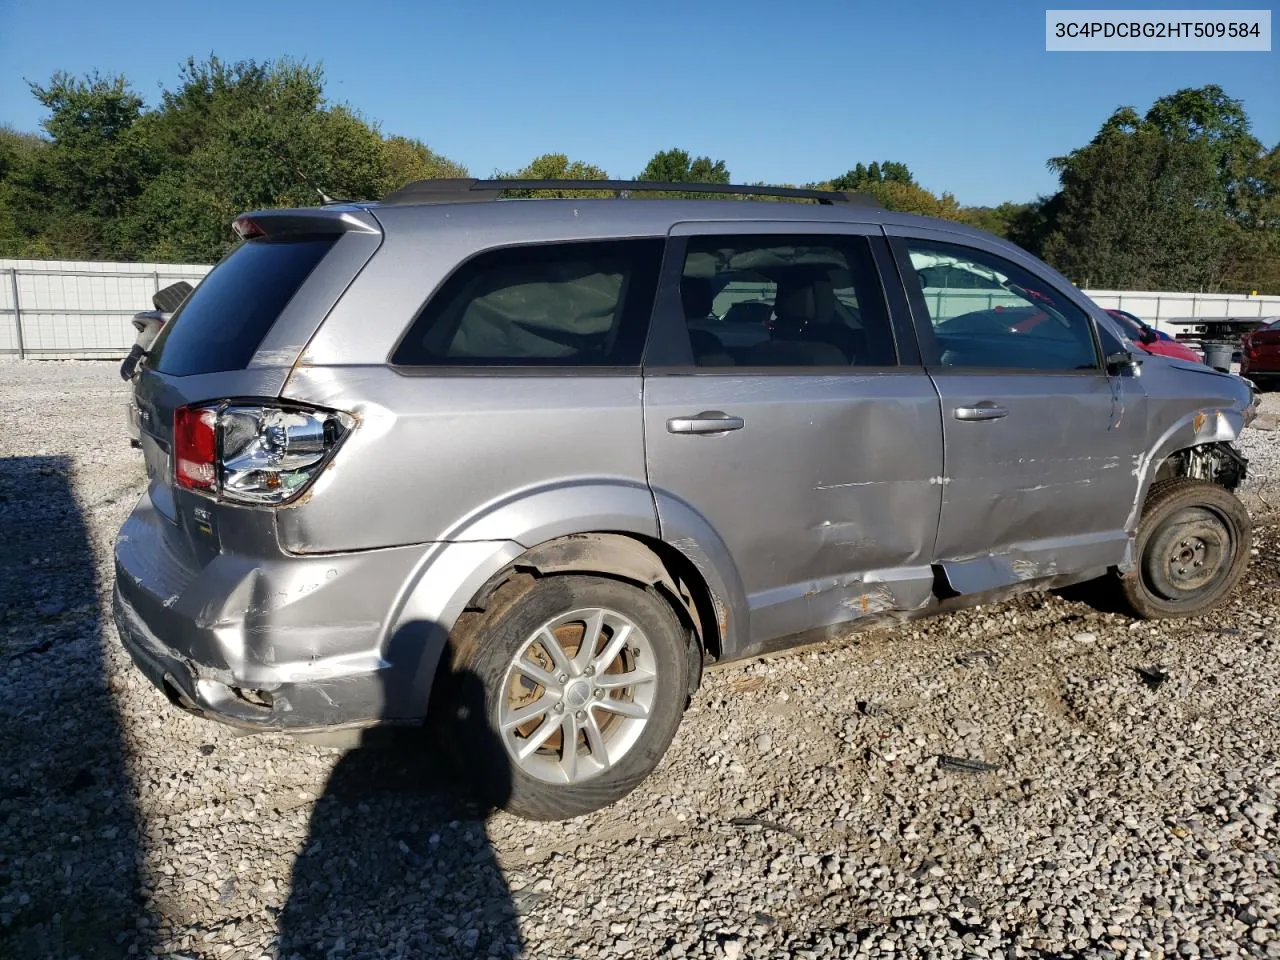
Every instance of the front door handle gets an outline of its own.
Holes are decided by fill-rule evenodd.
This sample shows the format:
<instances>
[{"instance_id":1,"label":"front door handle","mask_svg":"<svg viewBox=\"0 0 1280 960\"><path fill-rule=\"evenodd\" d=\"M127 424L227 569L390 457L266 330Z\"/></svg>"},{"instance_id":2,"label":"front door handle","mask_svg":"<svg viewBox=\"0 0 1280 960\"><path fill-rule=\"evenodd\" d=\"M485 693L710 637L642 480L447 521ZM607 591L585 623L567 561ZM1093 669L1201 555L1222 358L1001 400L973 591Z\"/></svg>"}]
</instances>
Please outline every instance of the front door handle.
<instances>
[{"instance_id":1,"label":"front door handle","mask_svg":"<svg viewBox=\"0 0 1280 960\"><path fill-rule=\"evenodd\" d=\"M677 434L719 434L729 431L742 429L746 422L741 418L728 415L720 411L704 411L689 417L672 418L667 421L667 428L670 433Z\"/></svg>"},{"instance_id":2,"label":"front door handle","mask_svg":"<svg viewBox=\"0 0 1280 960\"><path fill-rule=\"evenodd\" d=\"M991 401L983 401L971 406L964 406L955 408L954 415L956 419L964 421L978 421L995 420L1007 416L1009 412L1007 408Z\"/></svg>"}]
</instances>

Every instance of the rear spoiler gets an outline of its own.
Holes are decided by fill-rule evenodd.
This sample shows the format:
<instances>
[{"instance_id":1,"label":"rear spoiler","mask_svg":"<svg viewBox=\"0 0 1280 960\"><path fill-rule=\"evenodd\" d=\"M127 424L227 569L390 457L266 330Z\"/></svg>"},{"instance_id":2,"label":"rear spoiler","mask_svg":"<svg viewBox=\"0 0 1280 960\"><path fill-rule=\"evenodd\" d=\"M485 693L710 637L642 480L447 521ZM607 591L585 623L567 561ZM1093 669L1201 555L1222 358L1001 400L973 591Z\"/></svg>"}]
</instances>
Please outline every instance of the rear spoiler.
<instances>
[{"instance_id":1,"label":"rear spoiler","mask_svg":"<svg viewBox=\"0 0 1280 960\"><path fill-rule=\"evenodd\" d=\"M329 207L255 211L240 215L233 221L232 228L241 240L264 238L282 239L287 237L328 236L350 232L381 234L381 227L371 214L359 207L335 208Z\"/></svg>"}]
</instances>

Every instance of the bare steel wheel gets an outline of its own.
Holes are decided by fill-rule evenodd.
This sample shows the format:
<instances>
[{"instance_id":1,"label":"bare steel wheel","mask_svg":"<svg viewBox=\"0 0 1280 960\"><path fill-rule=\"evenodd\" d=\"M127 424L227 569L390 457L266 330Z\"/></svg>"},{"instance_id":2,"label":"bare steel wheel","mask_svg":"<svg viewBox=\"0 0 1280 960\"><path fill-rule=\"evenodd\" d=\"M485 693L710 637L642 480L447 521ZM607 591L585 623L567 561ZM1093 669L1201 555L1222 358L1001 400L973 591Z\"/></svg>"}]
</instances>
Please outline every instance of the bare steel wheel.
<instances>
[{"instance_id":1,"label":"bare steel wheel","mask_svg":"<svg viewBox=\"0 0 1280 960\"><path fill-rule=\"evenodd\" d=\"M1251 546L1251 521L1243 505L1232 493L1208 481L1180 478L1166 481L1153 488L1146 501L1136 537L1138 568L1121 582L1124 597L1136 615L1148 618L1200 615L1221 601L1235 586L1247 567Z\"/></svg>"},{"instance_id":2,"label":"bare steel wheel","mask_svg":"<svg viewBox=\"0 0 1280 960\"><path fill-rule=\"evenodd\" d=\"M614 610L598 607L572 611L555 617L535 630L511 661L504 684L505 695L498 704L499 729L512 760L531 776L550 783L577 783L605 772L632 749L646 727L656 691L657 668L652 647L644 633L626 616Z\"/></svg>"},{"instance_id":3,"label":"bare steel wheel","mask_svg":"<svg viewBox=\"0 0 1280 960\"><path fill-rule=\"evenodd\" d=\"M658 593L633 584L589 575L560 575L498 591L475 628L466 632L452 651L452 688L482 690L483 704L470 705L455 693L450 740L456 758L495 804L532 819L562 819L607 806L635 788L660 761L680 722L688 691L690 671L689 635L670 605Z\"/></svg>"},{"instance_id":4,"label":"bare steel wheel","mask_svg":"<svg viewBox=\"0 0 1280 960\"><path fill-rule=\"evenodd\" d=\"M1226 520L1210 508L1199 506L1189 506L1177 511L1154 533L1143 558L1144 572L1152 589L1168 600L1189 600L1212 586L1226 571L1234 554L1232 532Z\"/></svg>"}]
</instances>

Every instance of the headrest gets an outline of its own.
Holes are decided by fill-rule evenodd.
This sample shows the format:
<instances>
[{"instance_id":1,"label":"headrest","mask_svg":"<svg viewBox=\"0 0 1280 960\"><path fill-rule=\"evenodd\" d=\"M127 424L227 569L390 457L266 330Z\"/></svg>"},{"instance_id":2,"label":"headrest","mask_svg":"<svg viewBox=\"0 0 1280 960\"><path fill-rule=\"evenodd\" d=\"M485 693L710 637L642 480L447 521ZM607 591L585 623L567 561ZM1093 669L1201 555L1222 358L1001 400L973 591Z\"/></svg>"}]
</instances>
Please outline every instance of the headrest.
<instances>
[{"instance_id":1,"label":"headrest","mask_svg":"<svg viewBox=\"0 0 1280 960\"><path fill-rule=\"evenodd\" d=\"M828 277L807 273L787 273L778 282L774 311L779 321L794 323L827 323L834 313L834 290Z\"/></svg>"},{"instance_id":2,"label":"headrest","mask_svg":"<svg viewBox=\"0 0 1280 960\"><path fill-rule=\"evenodd\" d=\"M685 315L687 319L704 319L711 313L713 302L713 295L710 281L706 278L683 276L680 283L680 291Z\"/></svg>"}]
</instances>

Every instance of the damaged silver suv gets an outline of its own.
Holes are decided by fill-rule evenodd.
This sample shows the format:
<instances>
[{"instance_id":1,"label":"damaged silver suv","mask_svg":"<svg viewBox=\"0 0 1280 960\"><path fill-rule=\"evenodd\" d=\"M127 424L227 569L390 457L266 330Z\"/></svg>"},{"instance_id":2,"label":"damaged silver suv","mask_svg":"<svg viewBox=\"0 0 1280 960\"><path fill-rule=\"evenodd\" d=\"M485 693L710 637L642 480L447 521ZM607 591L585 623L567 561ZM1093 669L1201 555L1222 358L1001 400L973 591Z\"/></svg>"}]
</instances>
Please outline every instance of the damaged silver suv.
<instances>
[{"instance_id":1,"label":"damaged silver suv","mask_svg":"<svg viewBox=\"0 0 1280 960\"><path fill-rule=\"evenodd\" d=\"M681 191L673 183L465 181L415 183L378 202L249 213L235 221L242 242L189 295L141 364L135 387L149 486L116 541L115 615L121 639L140 668L180 707L247 729L296 731L429 721L502 806L529 818L563 818L608 805L639 785L666 751L704 666L889 619L902 620L1015 593L1101 579L1142 618L1203 614L1238 582L1250 557L1250 519L1234 494L1247 466L1232 444L1251 415L1252 394L1242 379L1174 359L1137 354L1107 315L1054 270L1007 242L953 223L887 212L857 195L707 185L707 193L752 194L755 199L501 199L506 190Z\"/></svg>"}]
</instances>

